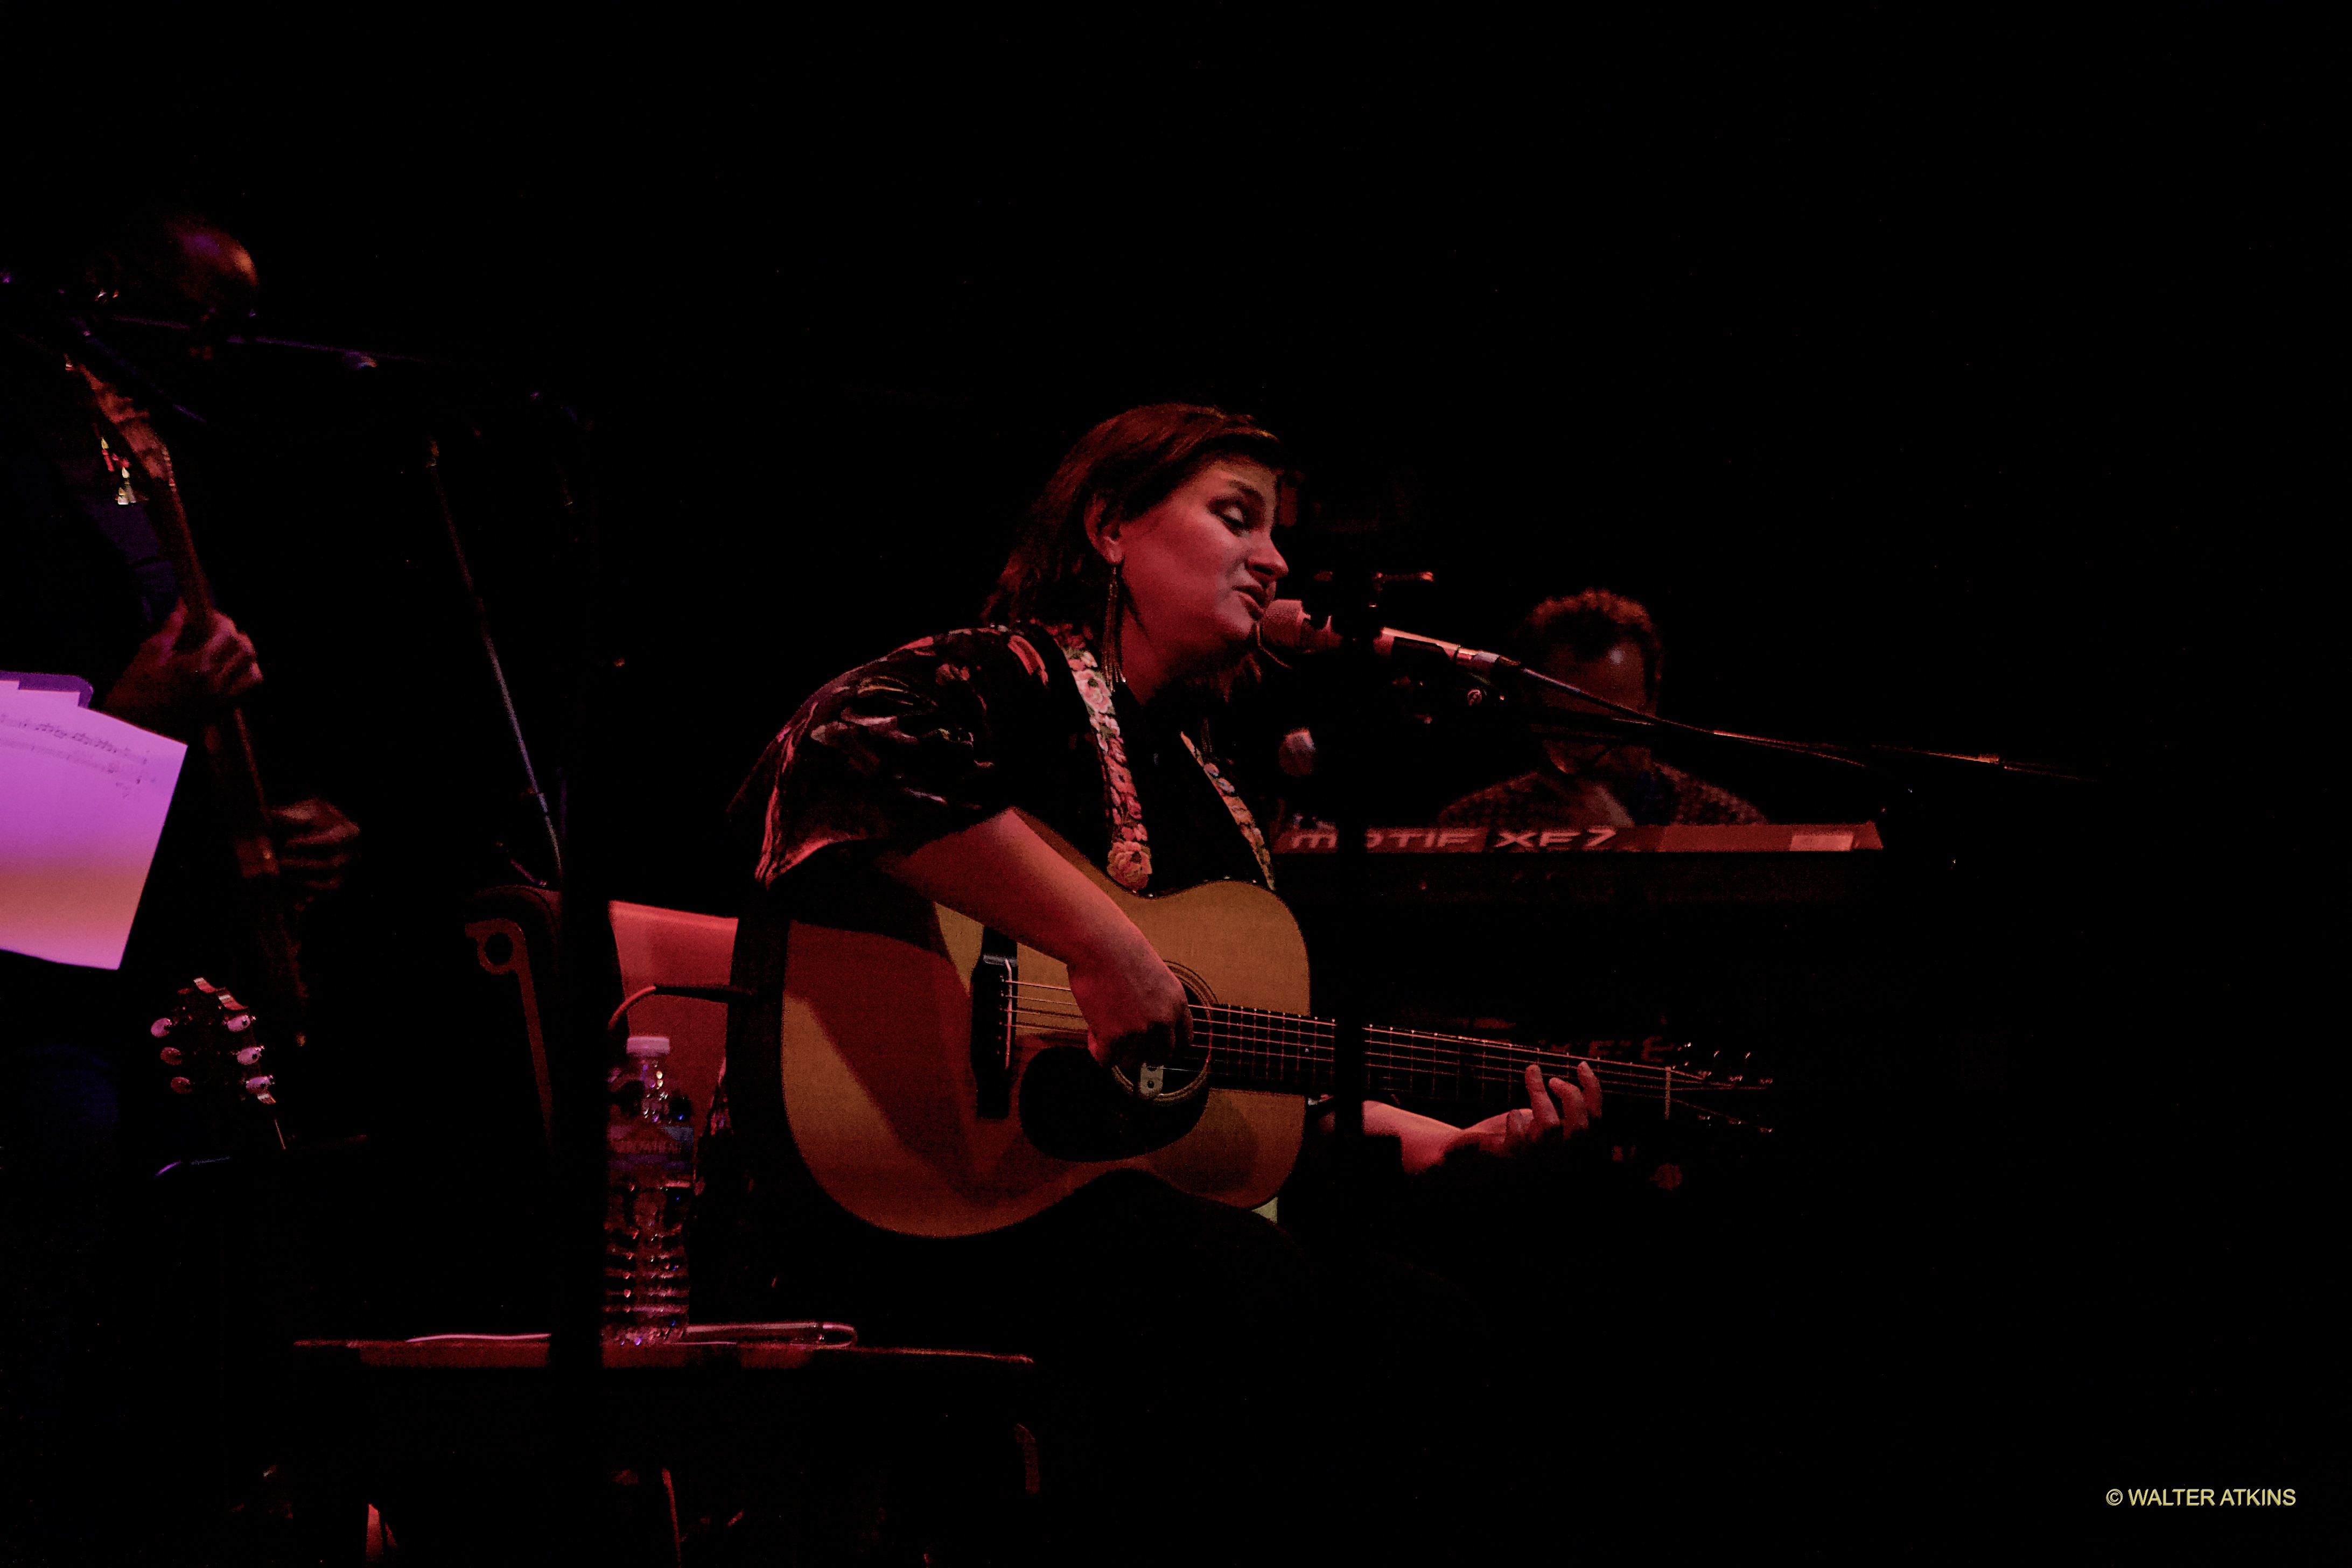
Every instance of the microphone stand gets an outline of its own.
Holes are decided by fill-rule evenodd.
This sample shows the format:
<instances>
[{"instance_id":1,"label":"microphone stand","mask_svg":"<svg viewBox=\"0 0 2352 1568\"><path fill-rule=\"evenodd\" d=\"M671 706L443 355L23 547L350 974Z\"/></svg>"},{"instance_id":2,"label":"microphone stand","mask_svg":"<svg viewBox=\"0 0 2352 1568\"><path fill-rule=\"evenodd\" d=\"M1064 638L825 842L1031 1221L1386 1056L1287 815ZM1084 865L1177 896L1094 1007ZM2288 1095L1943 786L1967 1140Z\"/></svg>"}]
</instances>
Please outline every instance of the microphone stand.
<instances>
[{"instance_id":1,"label":"microphone stand","mask_svg":"<svg viewBox=\"0 0 2352 1568\"><path fill-rule=\"evenodd\" d=\"M535 804L543 828L555 884L561 885L564 879L562 847L551 803L539 780L524 729L518 713L490 626L487 607L473 575L461 534L442 479L438 441L427 437L425 468L472 616L475 632L484 654L492 682L499 696L530 799Z\"/></svg>"},{"instance_id":2,"label":"microphone stand","mask_svg":"<svg viewBox=\"0 0 2352 1568\"><path fill-rule=\"evenodd\" d=\"M1308 618L1317 625L1327 623L1341 640L1333 656L1344 663L1349 678L1339 684L1344 696L1326 724L1334 790L1333 808L1341 921L1337 950L1342 955L1332 995L1334 1027L1331 1089L1334 1130L1328 1147L1336 1214L1344 1230L1360 1238L1381 1191L1401 1176L1401 1151L1395 1139L1369 1140L1364 1131L1363 1105L1369 1084L1366 1058L1367 1008L1363 983L1370 934L1368 915L1370 809L1363 772L1372 756L1371 698L1379 673L1380 597L1391 577L1364 570L1320 574L1304 589Z\"/></svg>"},{"instance_id":3,"label":"microphone stand","mask_svg":"<svg viewBox=\"0 0 2352 1568\"><path fill-rule=\"evenodd\" d=\"M1912 759L2079 783L2096 782L2088 775L2049 765L1991 753L1955 753L1874 742L1849 745L1796 741L1713 729L1665 719L1601 698L1573 685L1514 661L1493 657L1490 668L1496 673L1507 673L1528 687L1557 689L1604 711L1575 716L1572 726L1621 739L1643 739L1660 731L1808 756L1829 763L1866 769L1874 765L1865 758ZM1432 661L1470 670L1470 662L1436 643L1398 636L1393 639L1397 656L1423 665ZM1560 728L1535 722L1531 729Z\"/></svg>"},{"instance_id":4,"label":"microphone stand","mask_svg":"<svg viewBox=\"0 0 2352 1568\"><path fill-rule=\"evenodd\" d=\"M193 426L208 427L211 422L182 401L136 361L100 336L91 322L118 323L171 332L224 345L264 345L332 359L350 373L372 372L386 362L443 371L468 369L458 363L380 350L221 330L231 323L211 319L200 323L112 311L102 313L65 310L55 301L32 300L29 295L14 295L57 315L83 353L106 364L114 379L152 406L167 406ZM490 678L499 701L527 795L537 810L555 885L563 881L563 850L551 803L541 783L461 534L441 475L439 442L426 436L425 470ZM15 284L15 279L0 274L0 284Z\"/></svg>"},{"instance_id":5,"label":"microphone stand","mask_svg":"<svg viewBox=\"0 0 2352 1568\"><path fill-rule=\"evenodd\" d=\"M618 962L609 913L621 757L606 716L620 710L630 674L622 626L607 594L592 591L575 603L578 651L563 683L571 709L553 821L561 896L556 969L561 1025L560 1049L550 1051L553 1096L551 1213L553 1236L548 1372L554 1408L566 1413L566 1430L556 1436L557 1495L564 1515L551 1532L558 1560L606 1561L612 1543L597 1538L602 1468L610 1444L613 1399L603 1350L606 1073L613 1058L612 1008L620 993ZM567 510L586 510L574 547L583 554L579 577L594 590L609 581L593 497L583 510L562 456L548 451Z\"/></svg>"},{"instance_id":6,"label":"microphone stand","mask_svg":"<svg viewBox=\"0 0 2352 1568\"><path fill-rule=\"evenodd\" d=\"M1443 671L1486 690L1508 684L1532 695L1547 688L1576 699L1586 710L1531 722L1530 727L1637 742L1673 738L1801 756L1881 780L1905 763L1982 774L2008 773L2080 784L2096 783L2085 773L1995 754L1956 753L1869 742L1849 745L1803 742L1718 730L1670 720L1612 701L1513 659L1380 626L1379 605L1382 587L1401 579L1361 570L1319 574L1300 594L1314 639L1301 646L1327 649L1345 672L1339 700L1318 736L1333 780L1331 808L1337 829L1335 897L1340 961L1330 1010L1335 1019L1333 1080L1335 1134L1331 1143L1340 1186L1360 1201L1342 1206L1360 1212L1372 1155L1363 1132L1362 1097L1367 1087L1361 953L1369 950L1369 818L1363 773L1373 750L1369 695L1386 674L1432 677Z\"/></svg>"},{"instance_id":7,"label":"microphone stand","mask_svg":"<svg viewBox=\"0 0 2352 1568\"><path fill-rule=\"evenodd\" d=\"M1575 698L1584 708L1549 720L1532 716L1528 726L1533 731L1646 744L1661 739L1709 742L1751 752L1772 752L1852 769L1875 784L1884 784L1904 763L1937 770L1956 784L1968 775L2011 775L2084 784L2097 784L2095 777L2068 769L1993 753L1958 753L1867 742L1851 744L1804 742L1714 729L1667 719L1612 701L1506 657L1384 627L1378 639L1393 665L1418 677L1446 673L1470 682L1475 701L1478 689L1492 689L1505 681L1530 695L1547 689ZM1896 784L1906 807L1918 799L1909 784ZM1879 812L1891 814L1898 804L1882 795Z\"/></svg>"}]
</instances>

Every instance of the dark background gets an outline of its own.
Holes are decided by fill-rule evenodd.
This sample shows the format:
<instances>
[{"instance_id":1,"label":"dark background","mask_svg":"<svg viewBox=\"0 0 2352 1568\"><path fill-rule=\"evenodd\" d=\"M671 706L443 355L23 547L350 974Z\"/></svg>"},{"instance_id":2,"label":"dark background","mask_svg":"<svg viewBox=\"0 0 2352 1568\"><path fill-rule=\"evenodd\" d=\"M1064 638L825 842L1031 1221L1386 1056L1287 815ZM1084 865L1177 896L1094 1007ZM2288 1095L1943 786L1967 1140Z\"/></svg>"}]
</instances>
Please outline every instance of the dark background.
<instances>
[{"instance_id":1,"label":"dark background","mask_svg":"<svg viewBox=\"0 0 2352 1568\"><path fill-rule=\"evenodd\" d=\"M1254 412L1291 441L1321 512L1293 554L1309 567L1352 541L1385 567L1438 575L1399 623L1494 647L1538 596L1601 584L1643 599L1667 641L1666 713L1730 730L2028 757L2087 774L2077 785L1934 769L1869 781L1729 755L1688 759L1787 819L1880 816L1908 878L1901 918L1818 972L1865 976L1869 1058L1902 1061L1864 1132L1817 1144L1843 1265L1925 1407L1989 1425L1983 1461L2079 1437L2094 1459L2053 1468L2069 1500L2129 1468L2294 1470L2278 1363L2239 1360L2258 1336L2300 1345L2303 1135L2260 1081L2303 1073L2294 955L2251 850L2294 793L2258 711L2314 632L2284 549L2301 434L2299 95L2270 74L2291 40L2209 37L2185 26L2090 45L2038 38L1444 39L1370 56L1174 44L1152 56L982 68L952 42L878 61L815 39L617 40L583 57L475 39L475 66L213 97L179 134L139 133L94 178L210 214L251 247L263 280L254 332L375 351L373 370L300 349L226 345L199 363L173 333L120 330L207 425L176 429L191 510L226 605L259 641L271 683L255 719L281 795L321 790L366 825L372 853L341 940L349 955L427 951L469 888L545 870L420 464L433 437L544 778L572 786L599 745L623 760L598 785L615 896L730 913L740 866L722 808L763 742L820 679L911 637L971 619L1021 509L1077 434L1133 403L1180 397ZM1393 809L1437 804L1512 766L1508 735L1444 725L1397 731ZM376 1124L416 1042L374 1020L327 1100L352 1124ZM349 956L362 1015L398 981ZM36 157L49 189L88 195L78 163ZM1851 47L1878 61L1849 74L1822 62Z\"/></svg>"},{"instance_id":2,"label":"dark background","mask_svg":"<svg viewBox=\"0 0 2352 1568\"><path fill-rule=\"evenodd\" d=\"M512 782L478 720L487 700L418 459L436 437L530 729L562 771L569 654L628 658L630 712L602 715L633 742L647 837L626 850L626 889L653 900L727 909L727 883L688 850L762 740L824 675L975 612L1019 510L1078 432L1134 402L1185 397L1254 412L1292 440L1323 521L1291 552L1311 569L1344 531L1386 570L1434 569L1437 586L1396 609L1423 630L1495 647L1540 595L1605 584L1649 604L1668 641L1666 711L1730 730L2028 757L2117 782L2152 774L2187 738L2147 721L2227 659L2200 636L2262 559L2267 444L2282 433L2278 297L2294 228L2268 180L2286 124L2119 91L1938 99L1551 115L1517 78L1470 114L1469 80L1373 116L1345 106L1406 83L1369 66L1339 74L1255 144L1160 123L1111 136L1019 109L953 112L921 75L773 124L739 108L678 122L682 100L582 101L551 89L541 113L464 110L390 138L374 117L297 95L218 110L215 135L149 147L133 178L64 179L84 199L173 199L216 216L253 248L264 282L254 333L376 350L374 372L295 349L231 345L210 365L175 362L168 335L117 329L211 425L181 437L201 525L228 600L273 653L273 685L320 767L413 805L417 770L488 798ZM1214 121L1259 97L1200 63L1138 91ZM1805 779L1745 778L1781 816L1820 815Z\"/></svg>"}]
</instances>

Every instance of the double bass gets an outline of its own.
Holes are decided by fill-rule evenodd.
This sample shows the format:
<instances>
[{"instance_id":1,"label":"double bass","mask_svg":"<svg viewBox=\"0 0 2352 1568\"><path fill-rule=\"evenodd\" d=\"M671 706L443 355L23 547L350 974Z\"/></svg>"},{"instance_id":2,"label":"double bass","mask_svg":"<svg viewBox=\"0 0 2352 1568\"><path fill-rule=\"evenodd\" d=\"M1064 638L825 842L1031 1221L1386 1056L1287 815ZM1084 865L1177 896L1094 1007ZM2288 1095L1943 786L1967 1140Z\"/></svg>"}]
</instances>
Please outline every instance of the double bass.
<instances>
[{"instance_id":1,"label":"double bass","mask_svg":"<svg viewBox=\"0 0 2352 1568\"><path fill-rule=\"evenodd\" d=\"M270 823L270 810L243 710L233 707L205 725L202 739L206 760L226 816L243 896L244 910L260 962L259 1012L268 1016L278 1037L298 1047L307 1042L309 1000ZM125 451L119 457L107 446L109 466L121 465L125 484L136 478L159 542L174 572L185 613L180 647L194 647L208 635L216 611L208 577L194 546L170 452L143 412L83 362L68 356L66 370L86 395L95 426L117 434Z\"/></svg>"}]
</instances>

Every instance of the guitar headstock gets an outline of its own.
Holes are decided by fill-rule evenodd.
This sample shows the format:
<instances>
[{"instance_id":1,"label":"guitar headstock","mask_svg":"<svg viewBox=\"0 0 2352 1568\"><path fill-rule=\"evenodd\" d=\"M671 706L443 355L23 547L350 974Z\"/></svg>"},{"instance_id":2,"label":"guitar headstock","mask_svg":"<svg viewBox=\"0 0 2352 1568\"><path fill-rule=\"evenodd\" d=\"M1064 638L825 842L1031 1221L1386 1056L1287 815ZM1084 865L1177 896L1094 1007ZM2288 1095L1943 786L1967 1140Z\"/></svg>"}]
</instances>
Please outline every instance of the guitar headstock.
<instances>
[{"instance_id":1,"label":"guitar headstock","mask_svg":"<svg viewBox=\"0 0 2352 1568\"><path fill-rule=\"evenodd\" d=\"M257 1029L257 1016L226 991L200 977L178 992L173 1010L153 1022L150 1032L160 1043L157 1057L169 1074L169 1089L178 1096L210 1096L216 1103L237 1104L248 1101L275 1108L275 1079L265 1065L267 1047Z\"/></svg>"},{"instance_id":2,"label":"guitar headstock","mask_svg":"<svg viewBox=\"0 0 2352 1568\"><path fill-rule=\"evenodd\" d=\"M148 415L116 387L101 379L84 363L74 366L87 388L91 408L102 422L115 432L126 451L118 458L109 446L108 467L112 470L120 462L123 478L128 479L134 460L142 480L159 487L172 482L171 455L156 434Z\"/></svg>"},{"instance_id":3,"label":"guitar headstock","mask_svg":"<svg viewBox=\"0 0 2352 1568\"><path fill-rule=\"evenodd\" d=\"M1676 1075L1688 1075L1701 1086L1720 1089L1756 1089L1771 1088L1775 1079L1769 1061L1759 1061L1755 1050L1734 1047L1711 1046L1685 1043L1661 1054L1657 1059L1673 1068Z\"/></svg>"}]
</instances>

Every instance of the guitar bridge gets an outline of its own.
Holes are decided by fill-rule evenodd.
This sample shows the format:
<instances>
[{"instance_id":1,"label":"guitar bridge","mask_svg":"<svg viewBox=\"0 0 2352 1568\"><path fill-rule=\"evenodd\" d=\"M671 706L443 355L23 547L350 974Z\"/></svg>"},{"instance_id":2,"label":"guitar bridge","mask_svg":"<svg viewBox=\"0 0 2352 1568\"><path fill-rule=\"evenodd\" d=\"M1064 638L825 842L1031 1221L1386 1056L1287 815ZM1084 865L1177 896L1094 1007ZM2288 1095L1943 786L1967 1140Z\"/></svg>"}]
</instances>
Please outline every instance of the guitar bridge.
<instances>
[{"instance_id":1,"label":"guitar bridge","mask_svg":"<svg viewBox=\"0 0 2352 1568\"><path fill-rule=\"evenodd\" d=\"M982 952L971 974L970 1053L975 1088L975 1112L982 1119L1003 1120L1011 1114L1010 1097L1014 1072L1015 1032L1015 987L1018 978L1017 943L992 929L983 932Z\"/></svg>"}]
</instances>

